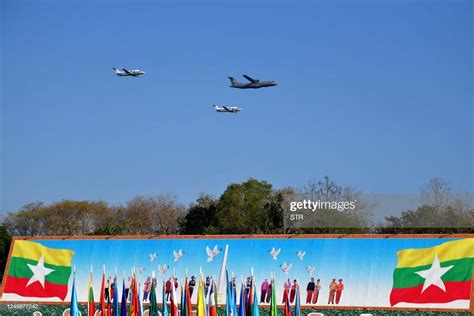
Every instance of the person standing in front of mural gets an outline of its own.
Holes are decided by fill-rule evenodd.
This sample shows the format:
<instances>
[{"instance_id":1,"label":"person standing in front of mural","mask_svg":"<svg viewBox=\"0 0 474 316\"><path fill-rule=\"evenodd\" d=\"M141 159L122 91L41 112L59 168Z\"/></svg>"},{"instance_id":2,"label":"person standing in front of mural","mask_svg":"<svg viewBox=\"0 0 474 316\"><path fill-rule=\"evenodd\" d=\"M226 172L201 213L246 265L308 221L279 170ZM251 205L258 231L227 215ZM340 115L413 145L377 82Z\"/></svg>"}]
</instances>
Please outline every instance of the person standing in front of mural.
<instances>
[{"instance_id":1,"label":"person standing in front of mural","mask_svg":"<svg viewBox=\"0 0 474 316\"><path fill-rule=\"evenodd\" d=\"M268 286L267 294L266 299L266 303L270 303L270 302L272 295L272 283L270 282Z\"/></svg>"},{"instance_id":2,"label":"person standing in front of mural","mask_svg":"<svg viewBox=\"0 0 474 316\"><path fill-rule=\"evenodd\" d=\"M147 277L147 279L144 284L144 288L143 299L144 302L148 300L151 289L151 278L149 277Z\"/></svg>"},{"instance_id":3,"label":"person standing in front of mural","mask_svg":"<svg viewBox=\"0 0 474 316\"><path fill-rule=\"evenodd\" d=\"M284 284L284 290L283 295L282 302L284 305L288 297L291 287L291 282L289 278L288 278L286 282Z\"/></svg>"},{"instance_id":4,"label":"person standing in front of mural","mask_svg":"<svg viewBox=\"0 0 474 316\"><path fill-rule=\"evenodd\" d=\"M341 297L343 289L344 291L344 287L343 280L342 279L338 279L339 283L337 284L336 291L336 304L339 304Z\"/></svg>"},{"instance_id":5,"label":"person standing in front of mural","mask_svg":"<svg viewBox=\"0 0 474 316\"><path fill-rule=\"evenodd\" d=\"M293 282L292 287L291 285L290 299L290 303L294 303L295 296L296 296L297 285L297 281L296 278Z\"/></svg>"},{"instance_id":6,"label":"person standing in front of mural","mask_svg":"<svg viewBox=\"0 0 474 316\"><path fill-rule=\"evenodd\" d=\"M129 294L131 286L131 277L129 276L126 282L126 288L125 290L127 299L129 299Z\"/></svg>"},{"instance_id":7,"label":"person standing in front of mural","mask_svg":"<svg viewBox=\"0 0 474 316\"><path fill-rule=\"evenodd\" d=\"M192 297L193 291L196 284L195 277L196 276L192 276L191 279L188 284L189 287L190 297Z\"/></svg>"},{"instance_id":8,"label":"person standing in front of mural","mask_svg":"<svg viewBox=\"0 0 474 316\"><path fill-rule=\"evenodd\" d=\"M236 305L237 295L237 289L236 278L234 277L232 277L232 285L234 297L234 302Z\"/></svg>"},{"instance_id":9,"label":"person standing in front of mural","mask_svg":"<svg viewBox=\"0 0 474 316\"><path fill-rule=\"evenodd\" d=\"M328 304L334 304L335 296L337 288L337 286L336 279L332 279L332 281L329 286L329 295Z\"/></svg>"},{"instance_id":10,"label":"person standing in front of mural","mask_svg":"<svg viewBox=\"0 0 474 316\"><path fill-rule=\"evenodd\" d=\"M268 279L264 279L263 283L262 281L261 290L260 303L265 303L269 284L267 280Z\"/></svg>"},{"instance_id":11,"label":"person standing in front of mural","mask_svg":"<svg viewBox=\"0 0 474 316\"><path fill-rule=\"evenodd\" d=\"M320 279L318 279L315 286L314 292L312 298L312 304L316 304L318 300L319 294L319 292L321 288Z\"/></svg>"},{"instance_id":12,"label":"person standing in front of mural","mask_svg":"<svg viewBox=\"0 0 474 316\"><path fill-rule=\"evenodd\" d=\"M204 294L206 298L207 296L207 295L210 285L210 277L208 276L206 276L205 284L204 289Z\"/></svg>"},{"instance_id":13,"label":"person standing in front of mural","mask_svg":"<svg viewBox=\"0 0 474 316\"><path fill-rule=\"evenodd\" d=\"M315 278L311 277L309 283L308 281L306 292L307 290L306 300L306 304L310 304L314 293L315 288L315 284L314 279Z\"/></svg>"},{"instance_id":14,"label":"person standing in front of mural","mask_svg":"<svg viewBox=\"0 0 474 316\"><path fill-rule=\"evenodd\" d=\"M170 293L171 295L172 283L172 278L170 278L166 281L165 286L166 300L169 301Z\"/></svg>"}]
</instances>

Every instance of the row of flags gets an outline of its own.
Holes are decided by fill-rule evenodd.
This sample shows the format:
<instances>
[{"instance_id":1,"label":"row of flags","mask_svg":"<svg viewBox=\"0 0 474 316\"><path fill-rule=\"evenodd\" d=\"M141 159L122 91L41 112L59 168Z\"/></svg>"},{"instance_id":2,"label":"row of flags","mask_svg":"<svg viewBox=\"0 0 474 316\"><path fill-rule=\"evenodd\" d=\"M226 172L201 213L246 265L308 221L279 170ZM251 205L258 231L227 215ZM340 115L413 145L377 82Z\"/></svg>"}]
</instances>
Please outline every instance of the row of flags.
<instances>
[{"instance_id":1,"label":"row of flags","mask_svg":"<svg viewBox=\"0 0 474 316\"><path fill-rule=\"evenodd\" d=\"M89 281L87 316L95 316L98 310L101 316L144 316L143 302L140 296L141 289L135 273L132 278L129 298L125 286L125 278L123 281L121 302L119 302L118 288L113 291L113 301L109 296L105 299L105 270L102 277L99 305L95 305L92 283L92 272L91 270ZM178 297L175 286L171 287L169 310L166 297L165 284L163 280L162 302L160 311L156 293L156 279L153 275L150 294L149 316L159 316L158 311L164 316L192 316L192 310L191 296L187 276L181 290L181 297L178 306ZM248 289L242 280L239 302L237 307L237 296L236 290L226 271L226 297L225 316L260 316L257 292L256 286L252 275L250 287ZM199 281L197 296L197 311L196 316L218 316L217 310L218 296L216 282L212 278L209 288L205 294L203 277L201 273ZM294 309L294 314L292 314L288 293L284 293L286 298L283 316L301 316L301 310L299 284L297 287ZM74 274L71 297L70 316L80 316L78 305ZM276 291L272 291L270 303L270 316L278 316L276 295ZM271 282L272 288L275 288L275 280L272 276ZM114 279L116 285L117 275Z\"/></svg>"}]
</instances>

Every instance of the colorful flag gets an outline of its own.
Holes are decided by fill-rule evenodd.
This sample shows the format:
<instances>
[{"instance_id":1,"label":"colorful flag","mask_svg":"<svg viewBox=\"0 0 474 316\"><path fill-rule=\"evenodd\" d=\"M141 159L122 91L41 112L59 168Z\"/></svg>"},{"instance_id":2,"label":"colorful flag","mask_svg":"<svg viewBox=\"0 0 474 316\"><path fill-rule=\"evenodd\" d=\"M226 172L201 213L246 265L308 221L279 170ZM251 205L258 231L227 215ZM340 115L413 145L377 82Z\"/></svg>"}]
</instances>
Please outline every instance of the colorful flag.
<instances>
[{"instance_id":1,"label":"colorful flag","mask_svg":"<svg viewBox=\"0 0 474 316\"><path fill-rule=\"evenodd\" d=\"M157 285L155 276L153 275L151 284L150 301L149 315L152 316L158 316L158 310L156 292L156 285Z\"/></svg>"},{"instance_id":2,"label":"colorful flag","mask_svg":"<svg viewBox=\"0 0 474 316\"><path fill-rule=\"evenodd\" d=\"M214 280L212 280L210 287L208 298L208 316L217 316L217 310L216 306L215 297L216 289Z\"/></svg>"},{"instance_id":3,"label":"colorful flag","mask_svg":"<svg viewBox=\"0 0 474 316\"><path fill-rule=\"evenodd\" d=\"M401 302L418 304L429 303L446 303L458 300L469 300L471 292L472 269L474 262L474 238L468 238L447 242L431 248L413 249L402 250L397 253L398 263L393 275L393 288L390 295L390 303L393 306Z\"/></svg>"},{"instance_id":4,"label":"colorful flag","mask_svg":"<svg viewBox=\"0 0 474 316\"><path fill-rule=\"evenodd\" d=\"M120 316L119 304L118 293L117 275L115 273L114 282L114 291L113 306L113 316Z\"/></svg>"},{"instance_id":5,"label":"colorful flag","mask_svg":"<svg viewBox=\"0 0 474 316\"><path fill-rule=\"evenodd\" d=\"M226 269L226 285L227 283L226 292L226 316L237 316L236 307L234 296L234 291L232 281L229 281L228 271Z\"/></svg>"},{"instance_id":6,"label":"colorful flag","mask_svg":"<svg viewBox=\"0 0 474 316\"><path fill-rule=\"evenodd\" d=\"M139 311L138 315L140 316L143 316L143 303L140 295L141 289L141 285L138 281L138 300L139 308L138 313Z\"/></svg>"},{"instance_id":7,"label":"colorful flag","mask_svg":"<svg viewBox=\"0 0 474 316\"><path fill-rule=\"evenodd\" d=\"M192 316L192 307L191 298L188 280L187 281L187 276L185 279L185 284L184 288L185 292L185 303L184 316Z\"/></svg>"},{"instance_id":8,"label":"colorful flag","mask_svg":"<svg viewBox=\"0 0 474 316\"><path fill-rule=\"evenodd\" d=\"M284 312L283 316L292 316L291 313L291 311L289 297L290 296L288 292L289 291L286 287L285 290L284 297L286 292L286 297L284 309Z\"/></svg>"},{"instance_id":9,"label":"colorful flag","mask_svg":"<svg viewBox=\"0 0 474 316\"><path fill-rule=\"evenodd\" d=\"M247 315L252 316L253 316L253 312L254 298L254 293L253 282L254 284L253 275L250 279L250 286L248 295L247 310Z\"/></svg>"},{"instance_id":10,"label":"colorful flag","mask_svg":"<svg viewBox=\"0 0 474 316\"><path fill-rule=\"evenodd\" d=\"M68 283L71 273L71 262L74 252L66 249L58 249L48 248L38 243L21 240L16 240L14 243L5 285L2 293L11 293L26 297L46 298L51 297L57 297L64 301L68 292Z\"/></svg>"},{"instance_id":11,"label":"colorful flag","mask_svg":"<svg viewBox=\"0 0 474 316\"><path fill-rule=\"evenodd\" d=\"M202 278L202 274L200 277L199 284L197 302L197 315L195 316L205 316L206 312L205 311L205 303L204 290L204 286Z\"/></svg>"},{"instance_id":12,"label":"colorful flag","mask_svg":"<svg viewBox=\"0 0 474 316\"><path fill-rule=\"evenodd\" d=\"M162 316L167 316L169 315L167 306L166 297L166 291L165 282L163 279L162 301Z\"/></svg>"},{"instance_id":13,"label":"colorful flag","mask_svg":"<svg viewBox=\"0 0 474 316\"><path fill-rule=\"evenodd\" d=\"M170 304L170 316L178 316L178 300L176 292L175 282L174 277L171 283L171 287Z\"/></svg>"},{"instance_id":14,"label":"colorful flag","mask_svg":"<svg viewBox=\"0 0 474 316\"><path fill-rule=\"evenodd\" d=\"M272 278L271 283L271 292L270 311L270 316L278 316L277 304L276 297L276 286L274 278Z\"/></svg>"},{"instance_id":15,"label":"colorful flag","mask_svg":"<svg viewBox=\"0 0 474 316\"><path fill-rule=\"evenodd\" d=\"M125 277L123 280L122 296L121 309L121 311L120 316L127 316L128 312L127 303L127 295L125 285Z\"/></svg>"},{"instance_id":16,"label":"colorful flag","mask_svg":"<svg viewBox=\"0 0 474 316\"><path fill-rule=\"evenodd\" d=\"M299 282L296 287L295 307L295 312L294 316L301 316L300 296L300 293Z\"/></svg>"},{"instance_id":17,"label":"colorful flag","mask_svg":"<svg viewBox=\"0 0 474 316\"><path fill-rule=\"evenodd\" d=\"M256 283L252 282L253 283L254 291L253 290L254 296L253 300L252 311L251 316L259 316L259 311L258 298L256 289L255 284Z\"/></svg>"},{"instance_id":18,"label":"colorful flag","mask_svg":"<svg viewBox=\"0 0 474 316\"><path fill-rule=\"evenodd\" d=\"M95 307L93 290L92 281L92 270L91 268L89 284L88 297L88 316L94 316L95 312Z\"/></svg>"},{"instance_id":19,"label":"colorful flag","mask_svg":"<svg viewBox=\"0 0 474 316\"><path fill-rule=\"evenodd\" d=\"M131 290L130 288L131 293L130 316L139 316L139 307L138 288L137 281L135 273L134 273L132 278L131 285Z\"/></svg>"},{"instance_id":20,"label":"colorful flag","mask_svg":"<svg viewBox=\"0 0 474 316\"><path fill-rule=\"evenodd\" d=\"M245 316L246 307L245 304L245 295L246 297L245 290L245 286L244 282L242 282L240 295L239 312L239 316ZM272 314L271 316L273 316Z\"/></svg>"},{"instance_id":21,"label":"colorful flag","mask_svg":"<svg viewBox=\"0 0 474 316\"><path fill-rule=\"evenodd\" d=\"M106 316L110 316L112 315L111 310L111 305L110 288L110 283L109 286L109 290L107 298L107 309Z\"/></svg>"},{"instance_id":22,"label":"colorful flag","mask_svg":"<svg viewBox=\"0 0 474 316\"><path fill-rule=\"evenodd\" d=\"M182 285L181 287L181 314L179 315L184 316L186 312L187 314L187 312L184 310L188 308L185 307L185 295L184 290Z\"/></svg>"},{"instance_id":23,"label":"colorful flag","mask_svg":"<svg viewBox=\"0 0 474 316\"><path fill-rule=\"evenodd\" d=\"M76 289L75 284L75 276L74 274L73 280L72 291L71 295L70 310L70 316L80 316L79 308L78 306Z\"/></svg>"},{"instance_id":24,"label":"colorful flag","mask_svg":"<svg viewBox=\"0 0 474 316\"><path fill-rule=\"evenodd\" d=\"M105 290L105 267L103 270L103 274L101 283L100 300L100 308L101 312L100 315L103 316L105 315L105 296L104 298Z\"/></svg>"}]
</instances>

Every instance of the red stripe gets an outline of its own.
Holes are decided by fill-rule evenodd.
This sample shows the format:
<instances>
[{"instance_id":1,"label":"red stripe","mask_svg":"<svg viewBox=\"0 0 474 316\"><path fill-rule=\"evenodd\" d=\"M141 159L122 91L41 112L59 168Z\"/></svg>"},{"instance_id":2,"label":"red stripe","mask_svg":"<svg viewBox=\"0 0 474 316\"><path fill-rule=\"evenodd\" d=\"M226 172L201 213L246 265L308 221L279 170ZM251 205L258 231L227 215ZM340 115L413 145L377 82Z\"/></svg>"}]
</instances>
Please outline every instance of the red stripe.
<instances>
[{"instance_id":1,"label":"red stripe","mask_svg":"<svg viewBox=\"0 0 474 316\"><path fill-rule=\"evenodd\" d=\"M392 289L390 296L391 307L401 302L408 303L446 303L458 300L469 300L471 291L471 280L463 282L444 282L446 288L446 292L434 285L429 286L422 294L423 285L407 288L396 288Z\"/></svg>"},{"instance_id":2,"label":"red stripe","mask_svg":"<svg viewBox=\"0 0 474 316\"><path fill-rule=\"evenodd\" d=\"M68 284L61 285L52 283L45 281L44 287L38 282L31 283L27 288L27 284L30 278L16 278L11 276L7 276L6 283L3 292L6 293L13 293L21 296L28 297L46 298L51 297L57 297L63 300L66 298L68 291Z\"/></svg>"}]
</instances>

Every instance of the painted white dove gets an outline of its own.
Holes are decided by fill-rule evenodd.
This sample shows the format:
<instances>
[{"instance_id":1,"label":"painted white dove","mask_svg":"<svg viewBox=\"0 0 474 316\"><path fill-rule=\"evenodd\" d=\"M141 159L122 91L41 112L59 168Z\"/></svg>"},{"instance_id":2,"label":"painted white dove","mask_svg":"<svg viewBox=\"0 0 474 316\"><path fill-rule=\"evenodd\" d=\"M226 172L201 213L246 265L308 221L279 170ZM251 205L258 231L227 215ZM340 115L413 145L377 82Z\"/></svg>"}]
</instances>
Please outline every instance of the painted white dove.
<instances>
[{"instance_id":1,"label":"painted white dove","mask_svg":"<svg viewBox=\"0 0 474 316\"><path fill-rule=\"evenodd\" d=\"M288 264L285 262L282 264L280 264L280 267L282 271L286 274L288 274L288 273L292 266L292 263Z\"/></svg>"},{"instance_id":2,"label":"painted white dove","mask_svg":"<svg viewBox=\"0 0 474 316\"><path fill-rule=\"evenodd\" d=\"M152 262L157 258L157 254L155 251L154 253L150 253L149 256L150 258L150 262Z\"/></svg>"},{"instance_id":3,"label":"painted white dove","mask_svg":"<svg viewBox=\"0 0 474 316\"><path fill-rule=\"evenodd\" d=\"M299 260L303 260L304 255L305 257L306 252L304 251L299 250L296 254L299 259Z\"/></svg>"},{"instance_id":4,"label":"painted white dove","mask_svg":"<svg viewBox=\"0 0 474 316\"><path fill-rule=\"evenodd\" d=\"M213 261L220 252L221 251L216 244L213 249L212 249L207 246L206 247L206 252L208 257L207 262L209 262Z\"/></svg>"},{"instance_id":5,"label":"painted white dove","mask_svg":"<svg viewBox=\"0 0 474 316\"><path fill-rule=\"evenodd\" d=\"M269 252L270 255L272 256L273 260L277 260L277 258L281 250L281 248L277 248L279 249L277 251L275 248L274 246Z\"/></svg>"},{"instance_id":6,"label":"painted white dove","mask_svg":"<svg viewBox=\"0 0 474 316\"><path fill-rule=\"evenodd\" d=\"M311 274L312 276L313 271L314 273L315 267L313 266L308 266L307 265L306 270L310 276Z\"/></svg>"},{"instance_id":7,"label":"painted white dove","mask_svg":"<svg viewBox=\"0 0 474 316\"><path fill-rule=\"evenodd\" d=\"M174 262L175 260L175 262L179 260L184 254L183 250L181 249L177 250L179 251L173 250Z\"/></svg>"},{"instance_id":8,"label":"painted white dove","mask_svg":"<svg viewBox=\"0 0 474 316\"><path fill-rule=\"evenodd\" d=\"M161 274L165 274L169 267L167 264L162 265L164 266L158 265L158 270L160 273Z\"/></svg>"}]
</instances>

